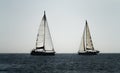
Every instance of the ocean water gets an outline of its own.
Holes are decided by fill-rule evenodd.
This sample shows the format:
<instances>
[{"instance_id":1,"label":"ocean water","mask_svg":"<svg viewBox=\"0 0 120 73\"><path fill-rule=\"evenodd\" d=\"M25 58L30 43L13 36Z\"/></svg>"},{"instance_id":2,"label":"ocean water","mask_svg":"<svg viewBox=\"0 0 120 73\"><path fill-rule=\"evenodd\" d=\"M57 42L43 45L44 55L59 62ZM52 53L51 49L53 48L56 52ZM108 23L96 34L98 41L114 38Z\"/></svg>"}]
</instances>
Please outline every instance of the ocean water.
<instances>
[{"instance_id":1,"label":"ocean water","mask_svg":"<svg viewBox=\"0 0 120 73\"><path fill-rule=\"evenodd\" d=\"M54 56L32 56L28 54L0 54L0 73L120 73L120 54L104 54L94 55L90 56L88 55L82 56L84 55L70 54L58 54Z\"/></svg>"}]
</instances>

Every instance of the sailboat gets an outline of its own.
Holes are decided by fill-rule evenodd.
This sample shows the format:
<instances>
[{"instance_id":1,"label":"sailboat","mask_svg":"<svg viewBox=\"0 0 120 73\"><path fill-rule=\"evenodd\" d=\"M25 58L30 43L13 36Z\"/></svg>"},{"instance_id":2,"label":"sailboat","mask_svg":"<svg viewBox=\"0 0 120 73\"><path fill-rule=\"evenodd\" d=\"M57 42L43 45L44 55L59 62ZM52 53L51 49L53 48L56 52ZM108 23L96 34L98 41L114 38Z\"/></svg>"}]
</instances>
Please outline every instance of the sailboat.
<instances>
[{"instance_id":1,"label":"sailboat","mask_svg":"<svg viewBox=\"0 0 120 73\"><path fill-rule=\"evenodd\" d=\"M99 51L94 49L94 48L91 36L89 28L87 21L86 19L86 23L84 28L83 35L81 41L80 47L78 53L80 55L95 55L99 53Z\"/></svg>"},{"instance_id":2,"label":"sailboat","mask_svg":"<svg viewBox=\"0 0 120 73\"><path fill-rule=\"evenodd\" d=\"M53 45L52 40L49 29L47 20L46 15L44 10L44 14L39 27L36 41L36 45L34 49L31 51L31 55L55 55L55 53Z\"/></svg>"}]
</instances>

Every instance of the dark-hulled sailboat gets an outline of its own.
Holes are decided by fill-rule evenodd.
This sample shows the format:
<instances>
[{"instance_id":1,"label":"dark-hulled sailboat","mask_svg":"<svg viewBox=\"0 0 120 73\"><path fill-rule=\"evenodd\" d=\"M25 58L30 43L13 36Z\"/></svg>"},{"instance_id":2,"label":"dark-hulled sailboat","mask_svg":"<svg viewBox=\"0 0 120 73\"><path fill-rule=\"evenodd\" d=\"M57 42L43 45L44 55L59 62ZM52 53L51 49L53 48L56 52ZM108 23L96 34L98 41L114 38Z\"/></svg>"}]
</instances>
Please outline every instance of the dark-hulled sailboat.
<instances>
[{"instance_id":1,"label":"dark-hulled sailboat","mask_svg":"<svg viewBox=\"0 0 120 73\"><path fill-rule=\"evenodd\" d=\"M36 45L35 50L34 48L31 52L31 55L55 55L55 53L53 45L52 40L49 29L47 20L46 15L44 10L44 15L40 24L38 32L36 41Z\"/></svg>"},{"instance_id":2,"label":"dark-hulled sailboat","mask_svg":"<svg viewBox=\"0 0 120 73\"><path fill-rule=\"evenodd\" d=\"M93 43L92 40L90 33L90 32L87 21L86 22L85 27L83 33L83 35L81 41L80 47L78 53L80 55L95 55L99 53L99 51L94 49Z\"/></svg>"}]
</instances>

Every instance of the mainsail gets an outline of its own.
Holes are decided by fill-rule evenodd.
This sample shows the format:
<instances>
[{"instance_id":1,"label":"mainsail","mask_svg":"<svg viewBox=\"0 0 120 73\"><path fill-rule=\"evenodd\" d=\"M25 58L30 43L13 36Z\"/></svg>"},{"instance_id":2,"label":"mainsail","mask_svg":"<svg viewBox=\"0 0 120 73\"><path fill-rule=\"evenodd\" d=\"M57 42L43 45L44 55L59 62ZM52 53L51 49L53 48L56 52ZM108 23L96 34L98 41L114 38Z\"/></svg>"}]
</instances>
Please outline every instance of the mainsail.
<instances>
[{"instance_id":1,"label":"mainsail","mask_svg":"<svg viewBox=\"0 0 120 73\"><path fill-rule=\"evenodd\" d=\"M44 15L40 24L38 31L36 42L36 49L43 49L44 51L48 51L46 50L50 51L54 51L52 40L49 29L47 20L46 15L44 10Z\"/></svg>"},{"instance_id":2,"label":"mainsail","mask_svg":"<svg viewBox=\"0 0 120 73\"><path fill-rule=\"evenodd\" d=\"M94 49L91 37L89 28L86 20L86 26L85 24L83 35L81 41L79 52L83 52L89 50L94 50Z\"/></svg>"},{"instance_id":3,"label":"mainsail","mask_svg":"<svg viewBox=\"0 0 120 73\"><path fill-rule=\"evenodd\" d=\"M90 31L86 20L86 49L89 50L94 50L94 49L91 36L90 33Z\"/></svg>"}]
</instances>

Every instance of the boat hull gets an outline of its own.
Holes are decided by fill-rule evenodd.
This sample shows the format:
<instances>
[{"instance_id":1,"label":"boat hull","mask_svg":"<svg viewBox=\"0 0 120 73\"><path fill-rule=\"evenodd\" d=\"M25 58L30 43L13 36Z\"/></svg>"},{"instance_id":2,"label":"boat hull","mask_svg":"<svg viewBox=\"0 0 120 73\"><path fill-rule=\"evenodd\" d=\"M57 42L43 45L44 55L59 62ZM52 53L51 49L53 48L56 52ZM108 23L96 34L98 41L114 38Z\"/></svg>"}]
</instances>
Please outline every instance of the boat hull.
<instances>
[{"instance_id":1,"label":"boat hull","mask_svg":"<svg viewBox=\"0 0 120 73\"><path fill-rule=\"evenodd\" d=\"M37 55L40 56L38 55L45 56L54 56L55 54L55 52L45 52L35 51L31 51L31 53L29 54L33 55Z\"/></svg>"},{"instance_id":2,"label":"boat hull","mask_svg":"<svg viewBox=\"0 0 120 73\"><path fill-rule=\"evenodd\" d=\"M78 55L96 55L100 52L98 51L94 52L78 52Z\"/></svg>"}]
</instances>

